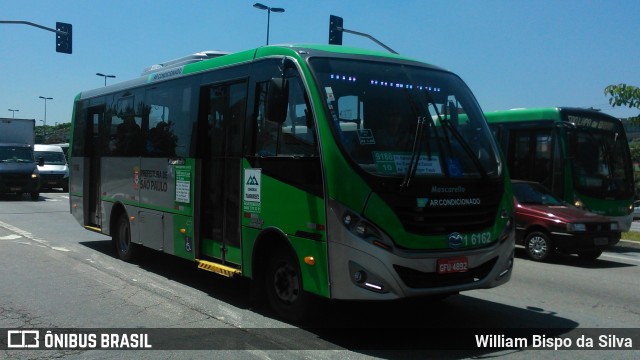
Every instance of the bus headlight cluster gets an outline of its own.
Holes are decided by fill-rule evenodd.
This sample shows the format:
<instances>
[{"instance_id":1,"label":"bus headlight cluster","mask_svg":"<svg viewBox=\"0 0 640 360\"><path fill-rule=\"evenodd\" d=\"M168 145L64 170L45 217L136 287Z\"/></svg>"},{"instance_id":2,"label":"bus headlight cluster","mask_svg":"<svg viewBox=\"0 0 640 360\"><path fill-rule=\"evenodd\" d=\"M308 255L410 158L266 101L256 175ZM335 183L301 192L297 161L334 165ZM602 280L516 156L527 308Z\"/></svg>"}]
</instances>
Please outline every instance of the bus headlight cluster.
<instances>
[{"instance_id":1,"label":"bus headlight cluster","mask_svg":"<svg viewBox=\"0 0 640 360\"><path fill-rule=\"evenodd\" d=\"M342 219L343 225L352 233L361 238L371 243L388 251L392 251L393 247L391 243L376 226L365 220L356 214L350 211L347 211L343 214Z\"/></svg>"},{"instance_id":2,"label":"bus headlight cluster","mask_svg":"<svg viewBox=\"0 0 640 360\"><path fill-rule=\"evenodd\" d=\"M501 218L503 219L507 219L505 226L498 239L501 243L508 239L512 234L514 230L514 219L513 214L510 214L507 210L503 209L501 212Z\"/></svg>"},{"instance_id":3,"label":"bus headlight cluster","mask_svg":"<svg viewBox=\"0 0 640 360\"><path fill-rule=\"evenodd\" d=\"M364 239L371 238L382 239L382 236L379 230L372 224L362 219L358 216L350 212L346 212L343 217L343 223L351 232Z\"/></svg>"},{"instance_id":4,"label":"bus headlight cluster","mask_svg":"<svg viewBox=\"0 0 640 360\"><path fill-rule=\"evenodd\" d=\"M583 203L580 199L576 198L574 198L574 206L580 209L587 210Z\"/></svg>"}]
</instances>

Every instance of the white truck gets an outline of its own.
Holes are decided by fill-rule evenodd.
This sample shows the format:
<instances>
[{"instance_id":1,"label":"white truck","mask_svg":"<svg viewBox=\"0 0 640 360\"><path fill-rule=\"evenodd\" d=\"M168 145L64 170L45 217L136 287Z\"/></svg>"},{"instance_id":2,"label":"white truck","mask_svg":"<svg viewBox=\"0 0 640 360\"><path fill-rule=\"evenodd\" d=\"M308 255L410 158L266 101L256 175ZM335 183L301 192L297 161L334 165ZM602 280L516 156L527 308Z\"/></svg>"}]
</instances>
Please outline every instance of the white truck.
<instances>
[{"instance_id":1,"label":"white truck","mask_svg":"<svg viewBox=\"0 0 640 360\"><path fill-rule=\"evenodd\" d=\"M33 201L39 199L40 185L40 176L34 156L35 130L35 119L27 119L0 118L0 193L14 193L20 196L24 193L29 193Z\"/></svg>"}]
</instances>

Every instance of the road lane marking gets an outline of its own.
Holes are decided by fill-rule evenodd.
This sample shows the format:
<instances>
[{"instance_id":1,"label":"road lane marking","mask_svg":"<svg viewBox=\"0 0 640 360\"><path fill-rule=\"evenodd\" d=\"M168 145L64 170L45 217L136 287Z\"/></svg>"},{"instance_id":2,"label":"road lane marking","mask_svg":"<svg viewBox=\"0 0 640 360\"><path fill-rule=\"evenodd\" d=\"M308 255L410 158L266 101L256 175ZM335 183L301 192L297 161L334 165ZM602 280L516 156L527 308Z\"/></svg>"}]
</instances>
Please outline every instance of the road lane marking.
<instances>
[{"instance_id":1,"label":"road lane marking","mask_svg":"<svg viewBox=\"0 0 640 360\"><path fill-rule=\"evenodd\" d=\"M0 237L0 240L13 240L17 239L22 238L22 236L15 234L11 234L9 235Z\"/></svg>"},{"instance_id":2,"label":"road lane marking","mask_svg":"<svg viewBox=\"0 0 640 360\"><path fill-rule=\"evenodd\" d=\"M60 247L52 246L51 249L59 251L67 252L71 251L69 249L62 247Z\"/></svg>"},{"instance_id":3,"label":"road lane marking","mask_svg":"<svg viewBox=\"0 0 640 360\"><path fill-rule=\"evenodd\" d=\"M37 243L36 245L38 245L51 248L48 241L36 238L34 235L29 232L16 227L7 223L0 221L0 227L10 231L23 237L27 239Z\"/></svg>"},{"instance_id":4,"label":"road lane marking","mask_svg":"<svg viewBox=\"0 0 640 360\"><path fill-rule=\"evenodd\" d=\"M635 262L640 263L640 259L632 257L631 255L627 256L623 256L607 254L603 254L600 258L606 257L607 258L611 258L623 260L631 261Z\"/></svg>"},{"instance_id":5,"label":"road lane marking","mask_svg":"<svg viewBox=\"0 0 640 360\"><path fill-rule=\"evenodd\" d=\"M31 233L21 229L9 224L0 221L0 227L1 227L12 232L20 235L28 239L34 239L34 237Z\"/></svg>"}]
</instances>

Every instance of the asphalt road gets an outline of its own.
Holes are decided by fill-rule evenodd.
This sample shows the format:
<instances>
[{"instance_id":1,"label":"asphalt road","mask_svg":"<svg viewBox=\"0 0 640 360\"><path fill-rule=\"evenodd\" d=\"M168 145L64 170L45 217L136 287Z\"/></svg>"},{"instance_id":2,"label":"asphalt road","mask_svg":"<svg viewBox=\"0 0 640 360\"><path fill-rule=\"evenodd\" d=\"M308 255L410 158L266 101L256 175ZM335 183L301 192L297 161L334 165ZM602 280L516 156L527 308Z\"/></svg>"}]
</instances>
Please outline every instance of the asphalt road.
<instances>
[{"instance_id":1,"label":"asphalt road","mask_svg":"<svg viewBox=\"0 0 640 360\"><path fill-rule=\"evenodd\" d=\"M381 304L374 303L332 302L318 309L318 319L310 327L300 328L280 321L265 307L251 301L247 281L226 278L196 269L191 263L150 251L135 265L115 259L108 237L84 230L69 214L67 193L45 193L37 202L0 195L0 329L92 329L96 331L112 328L127 331L153 332L157 329L169 329L153 344L155 349L171 344L167 350L0 350L0 358L139 359L212 357L226 359L322 359L326 358L365 359L449 358L454 359L497 357L512 359L603 358L636 359L640 351L625 349L611 349L609 339L630 339L634 349L640 349L640 249L633 244L623 242L594 262L584 262L575 257L559 257L551 263L542 264L529 261L519 251L511 281L500 288L470 291L437 303L413 300ZM571 338L574 344L579 336L595 339L597 349L600 336L608 343L599 350L578 350L550 351L554 346L499 349L495 346L464 348L469 335L503 333L510 337L514 329L532 332L551 340ZM193 346L208 349L195 351ZM443 347L448 351L433 350Z\"/></svg>"}]
</instances>

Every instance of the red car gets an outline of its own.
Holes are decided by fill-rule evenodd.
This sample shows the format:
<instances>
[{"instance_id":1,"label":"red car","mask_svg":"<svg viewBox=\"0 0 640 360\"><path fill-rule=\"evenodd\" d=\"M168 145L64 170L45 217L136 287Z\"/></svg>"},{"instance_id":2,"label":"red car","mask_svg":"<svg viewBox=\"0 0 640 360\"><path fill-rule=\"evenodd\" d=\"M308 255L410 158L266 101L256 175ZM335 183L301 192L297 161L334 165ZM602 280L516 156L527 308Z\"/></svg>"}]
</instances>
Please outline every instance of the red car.
<instances>
[{"instance_id":1,"label":"red car","mask_svg":"<svg viewBox=\"0 0 640 360\"><path fill-rule=\"evenodd\" d=\"M543 261L548 260L556 253L578 254L582 259L595 260L601 255L604 249L619 242L621 235L618 223L614 220L579 209L558 199L544 186L535 182L512 180L512 187L514 195L514 200L516 231L516 245L523 245L529 258L536 261Z\"/></svg>"}]
</instances>

